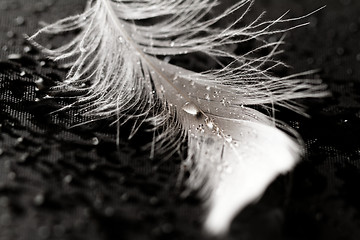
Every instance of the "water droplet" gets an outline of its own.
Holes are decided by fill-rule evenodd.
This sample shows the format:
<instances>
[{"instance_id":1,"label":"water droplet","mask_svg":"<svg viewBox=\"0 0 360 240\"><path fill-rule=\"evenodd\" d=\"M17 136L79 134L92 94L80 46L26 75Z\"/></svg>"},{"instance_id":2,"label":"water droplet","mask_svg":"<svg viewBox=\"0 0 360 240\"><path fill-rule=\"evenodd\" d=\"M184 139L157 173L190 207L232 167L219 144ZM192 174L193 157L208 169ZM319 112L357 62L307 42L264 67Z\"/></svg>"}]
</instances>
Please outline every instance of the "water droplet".
<instances>
[{"instance_id":1,"label":"water droplet","mask_svg":"<svg viewBox=\"0 0 360 240\"><path fill-rule=\"evenodd\" d=\"M19 54L10 54L7 56L8 60L18 60L22 58L23 57Z\"/></svg>"},{"instance_id":2,"label":"water droplet","mask_svg":"<svg viewBox=\"0 0 360 240\"><path fill-rule=\"evenodd\" d=\"M220 128L217 126L215 126L213 130L213 132L217 134L218 137L221 137L220 132Z\"/></svg>"},{"instance_id":3,"label":"water droplet","mask_svg":"<svg viewBox=\"0 0 360 240\"><path fill-rule=\"evenodd\" d=\"M96 170L97 166L96 162L95 164L94 162L93 164L91 164L89 168L91 169L89 170Z\"/></svg>"},{"instance_id":4,"label":"water droplet","mask_svg":"<svg viewBox=\"0 0 360 240\"><path fill-rule=\"evenodd\" d=\"M19 144L19 143L23 142L24 138L22 137L18 137L16 140L17 143Z\"/></svg>"},{"instance_id":5,"label":"water droplet","mask_svg":"<svg viewBox=\"0 0 360 240\"><path fill-rule=\"evenodd\" d=\"M50 99L54 97L47 94L42 98L45 99Z\"/></svg>"},{"instance_id":6,"label":"water droplet","mask_svg":"<svg viewBox=\"0 0 360 240\"><path fill-rule=\"evenodd\" d=\"M29 46L25 46L24 48L24 52L27 53L31 52L32 48Z\"/></svg>"},{"instance_id":7,"label":"water droplet","mask_svg":"<svg viewBox=\"0 0 360 240\"><path fill-rule=\"evenodd\" d=\"M10 38L11 38L15 37L15 33L12 31L8 31L6 34L7 37Z\"/></svg>"},{"instance_id":8,"label":"water droplet","mask_svg":"<svg viewBox=\"0 0 360 240\"><path fill-rule=\"evenodd\" d=\"M204 132L204 125L203 124L199 124L199 125L196 129L197 131Z\"/></svg>"},{"instance_id":9,"label":"water droplet","mask_svg":"<svg viewBox=\"0 0 360 240\"><path fill-rule=\"evenodd\" d=\"M209 101L210 99L210 95L208 94L206 94L204 95L205 99Z\"/></svg>"},{"instance_id":10,"label":"water droplet","mask_svg":"<svg viewBox=\"0 0 360 240\"><path fill-rule=\"evenodd\" d=\"M44 79L40 77L40 79L39 77L36 81L35 79L36 89L39 90L43 90L45 88L44 83Z\"/></svg>"},{"instance_id":11,"label":"water droplet","mask_svg":"<svg viewBox=\"0 0 360 240\"><path fill-rule=\"evenodd\" d=\"M160 92L163 93L165 92L164 86L162 84L160 87Z\"/></svg>"},{"instance_id":12,"label":"water droplet","mask_svg":"<svg viewBox=\"0 0 360 240\"><path fill-rule=\"evenodd\" d=\"M16 25L20 26L25 24L25 20L24 17L20 16L19 16L17 17L16 17L15 21Z\"/></svg>"},{"instance_id":13,"label":"water droplet","mask_svg":"<svg viewBox=\"0 0 360 240\"><path fill-rule=\"evenodd\" d=\"M41 193L40 193L35 196L33 201L36 206L41 206L44 202L45 198L43 194Z\"/></svg>"},{"instance_id":14,"label":"water droplet","mask_svg":"<svg viewBox=\"0 0 360 240\"><path fill-rule=\"evenodd\" d=\"M164 62L169 63L171 59L171 57L170 56L166 56L163 60Z\"/></svg>"},{"instance_id":15,"label":"water droplet","mask_svg":"<svg viewBox=\"0 0 360 240\"><path fill-rule=\"evenodd\" d=\"M121 195L120 199L123 201L127 201L129 199L129 195L126 193L125 193Z\"/></svg>"},{"instance_id":16,"label":"water droplet","mask_svg":"<svg viewBox=\"0 0 360 240\"><path fill-rule=\"evenodd\" d=\"M29 154L30 153L23 153L25 154L21 154L18 160L18 162L22 163L26 162L27 158L28 160Z\"/></svg>"},{"instance_id":17,"label":"water droplet","mask_svg":"<svg viewBox=\"0 0 360 240\"><path fill-rule=\"evenodd\" d=\"M93 145L98 145L99 143L99 141L97 137L93 137L91 140Z\"/></svg>"},{"instance_id":18,"label":"water droplet","mask_svg":"<svg viewBox=\"0 0 360 240\"><path fill-rule=\"evenodd\" d=\"M231 135L225 135L224 137L225 141L229 142L230 144L232 142L232 138Z\"/></svg>"},{"instance_id":19,"label":"water droplet","mask_svg":"<svg viewBox=\"0 0 360 240\"><path fill-rule=\"evenodd\" d=\"M71 175L66 175L63 180L63 182L67 184L71 183L71 182L73 178Z\"/></svg>"},{"instance_id":20,"label":"water droplet","mask_svg":"<svg viewBox=\"0 0 360 240\"><path fill-rule=\"evenodd\" d=\"M226 99L227 98L222 98L221 101L220 101L223 106L226 106L226 102L227 104Z\"/></svg>"},{"instance_id":21,"label":"water droplet","mask_svg":"<svg viewBox=\"0 0 360 240\"><path fill-rule=\"evenodd\" d=\"M26 74L26 72L25 71L21 71L20 76L25 76Z\"/></svg>"},{"instance_id":22,"label":"water droplet","mask_svg":"<svg viewBox=\"0 0 360 240\"><path fill-rule=\"evenodd\" d=\"M175 43L174 41L171 41L170 46L173 47L174 47Z\"/></svg>"},{"instance_id":23,"label":"water droplet","mask_svg":"<svg viewBox=\"0 0 360 240\"><path fill-rule=\"evenodd\" d=\"M210 129L213 129L214 125L213 121L209 118L206 118L205 121L206 126Z\"/></svg>"},{"instance_id":24,"label":"water droplet","mask_svg":"<svg viewBox=\"0 0 360 240\"><path fill-rule=\"evenodd\" d=\"M200 112L196 105L192 104L194 103L188 102L182 107L182 111L183 110L188 113L195 116L199 114Z\"/></svg>"}]
</instances>

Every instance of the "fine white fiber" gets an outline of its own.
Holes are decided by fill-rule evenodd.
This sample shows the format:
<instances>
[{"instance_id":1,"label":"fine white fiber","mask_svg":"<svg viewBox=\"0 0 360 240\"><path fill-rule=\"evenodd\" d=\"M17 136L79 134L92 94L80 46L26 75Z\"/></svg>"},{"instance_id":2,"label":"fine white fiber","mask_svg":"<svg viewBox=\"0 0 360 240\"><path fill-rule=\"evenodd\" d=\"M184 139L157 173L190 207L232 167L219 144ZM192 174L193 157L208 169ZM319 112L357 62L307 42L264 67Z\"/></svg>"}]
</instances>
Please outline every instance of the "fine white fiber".
<instances>
[{"instance_id":1,"label":"fine white fiber","mask_svg":"<svg viewBox=\"0 0 360 240\"><path fill-rule=\"evenodd\" d=\"M63 84L55 87L53 91L84 91L74 105L82 107L93 118L106 118L117 115L119 124L133 120L133 126L129 137L133 136L143 123L151 124L155 133L152 145L157 153L173 153L179 150L181 144L187 143L187 157L183 163L191 173L185 184L192 190L198 190L208 213L204 220L204 227L208 233L215 235L226 233L233 218L247 205L260 197L270 183L280 174L291 170L299 160L302 153L302 146L294 131L281 124L271 115L267 115L257 110L262 109L271 113L276 105L302 113L302 108L293 100L310 97L321 97L325 95L324 86L318 81L302 79L305 74L282 77L272 76L271 70L284 64L274 57L280 52L279 47L283 42L283 37L276 41L266 41L270 37L307 24L299 24L286 29L277 29L278 24L298 21L308 16L286 19L285 14L274 20L262 20L263 13L245 26L243 22L255 0L240 0L219 15L209 18L212 9L221 3L216 0L90 0L84 12L45 26L28 39L51 59L71 66ZM164 60L164 56L186 55L192 53L201 53L218 62L221 67L201 72L196 72L176 66ZM75 30L81 30L72 40L55 49L49 49L34 41L39 34L63 34ZM257 42L256 48L239 55L229 50L233 45L240 46L251 41ZM219 23L232 14L239 14L236 21L224 27L219 27ZM257 55L263 50L267 50L263 56Z\"/></svg>"}]
</instances>

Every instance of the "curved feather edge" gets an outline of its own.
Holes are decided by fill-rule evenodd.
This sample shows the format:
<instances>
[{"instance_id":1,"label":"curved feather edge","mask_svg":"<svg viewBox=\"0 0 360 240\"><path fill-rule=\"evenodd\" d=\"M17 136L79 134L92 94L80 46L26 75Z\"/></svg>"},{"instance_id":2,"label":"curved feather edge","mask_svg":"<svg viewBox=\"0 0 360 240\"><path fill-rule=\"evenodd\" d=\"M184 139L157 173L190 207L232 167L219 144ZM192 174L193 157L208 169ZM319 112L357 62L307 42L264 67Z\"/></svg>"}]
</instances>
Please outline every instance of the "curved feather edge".
<instances>
[{"instance_id":1,"label":"curved feather edge","mask_svg":"<svg viewBox=\"0 0 360 240\"><path fill-rule=\"evenodd\" d=\"M218 235L226 232L234 216L248 204L258 198L277 175L290 170L300 158L301 146L297 141L277 128L277 121L248 106L257 105L272 111L273 103L302 113L301 108L292 100L307 97L321 97L325 95L325 86L316 81L301 79L301 74L279 78L268 73L271 69L284 63L273 59L282 43L282 39L276 42L266 42L265 36L282 33L305 24L301 24L284 30L277 30L275 24L294 21L304 18L286 19L282 16L272 21L260 21L262 14L247 26L235 27L243 18L253 4L253 0L239 1L223 13L208 20L204 18L219 1L206 0L162 1L158 0L136 1L114 0L88 1L88 6L84 13L66 18L43 28L28 40L50 58L70 66L66 81L52 90L57 91L74 91L85 92L74 105L81 106L86 114L99 119L117 115L120 125L130 119L135 119L130 138L144 122L150 122L154 127L153 147L157 152L176 151L183 142L188 142L188 153L184 165L190 168L191 173L187 183L189 189L199 189L209 212L203 225L210 234ZM179 55L194 52L201 52L213 58L228 58L230 63L221 69L197 73L173 65L155 57L161 55ZM47 49L33 40L40 34L59 34L81 29L80 33L71 41L56 49ZM227 51L227 46L244 43L253 39L262 45L240 56ZM225 28L216 27L217 23L233 12L241 12L239 20ZM262 57L253 57L253 53L263 49L270 49L269 54ZM158 20L152 25L142 25L137 22L150 19Z\"/></svg>"}]
</instances>

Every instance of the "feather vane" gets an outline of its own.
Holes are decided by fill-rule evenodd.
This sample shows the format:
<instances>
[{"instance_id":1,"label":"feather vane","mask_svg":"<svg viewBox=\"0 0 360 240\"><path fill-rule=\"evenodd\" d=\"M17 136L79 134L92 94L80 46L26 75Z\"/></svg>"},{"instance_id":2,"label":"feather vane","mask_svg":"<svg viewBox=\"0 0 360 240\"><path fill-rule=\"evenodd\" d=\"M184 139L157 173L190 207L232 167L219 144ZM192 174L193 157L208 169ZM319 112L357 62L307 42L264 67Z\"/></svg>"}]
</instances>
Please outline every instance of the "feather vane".
<instances>
[{"instance_id":1,"label":"feather vane","mask_svg":"<svg viewBox=\"0 0 360 240\"><path fill-rule=\"evenodd\" d=\"M71 66L65 82L53 89L59 91L78 91L85 92L76 103L84 108L89 115L99 118L118 116L120 124L130 119L136 119L130 135L131 138L144 122L152 123L155 132L153 146L159 152L171 149L175 152L184 141L188 144L187 157L183 164L191 171L187 184L190 189L199 189L209 212L203 224L207 231L216 235L226 232L235 214L260 196L275 177L289 170L296 164L302 151L297 141L279 129L276 120L252 108L255 104L271 111L273 103L300 112L301 108L292 100L300 98L324 96L324 85L298 78L302 74L284 77L275 77L270 74L270 70L284 63L273 59L283 41L267 42L265 37L305 25L301 24L287 29L276 29L276 25L301 19L285 19L285 14L272 21L261 21L263 13L251 23L241 27L237 27L253 4L253 0L241 0L218 16L206 18L220 2L209 0L144 0L140 1L120 0L90 0L84 12L45 26L28 39L53 60L65 63ZM229 61L220 69L212 69L198 73L168 63L160 56L173 56L199 52L217 60L224 58ZM39 34L61 34L76 30L82 30L71 41L56 49L47 49L34 41ZM252 40L259 42L260 46L241 55L237 55L228 50L229 46L238 45ZM226 27L218 27L219 23L229 15L241 12L237 21ZM263 49L270 49L269 53L258 58L252 55ZM147 20L153 24L145 24Z\"/></svg>"}]
</instances>

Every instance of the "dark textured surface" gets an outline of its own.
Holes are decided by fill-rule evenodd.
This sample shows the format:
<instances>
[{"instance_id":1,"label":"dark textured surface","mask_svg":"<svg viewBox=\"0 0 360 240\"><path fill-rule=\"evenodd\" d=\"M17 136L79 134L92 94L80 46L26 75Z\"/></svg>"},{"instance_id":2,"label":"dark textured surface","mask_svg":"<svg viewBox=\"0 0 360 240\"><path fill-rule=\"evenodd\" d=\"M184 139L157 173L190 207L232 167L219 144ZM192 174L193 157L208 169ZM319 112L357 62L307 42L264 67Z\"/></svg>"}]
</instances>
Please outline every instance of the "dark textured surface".
<instances>
[{"instance_id":1,"label":"dark textured surface","mask_svg":"<svg viewBox=\"0 0 360 240\"><path fill-rule=\"evenodd\" d=\"M119 147L116 146L116 128L108 125L112 120L94 122L80 127L69 127L85 119L74 110L64 113L48 114L66 104L65 100L48 96L46 89L64 78L64 71L29 48L21 34L31 34L37 29L39 20L49 22L81 11L85 1L19 0L0 0L0 55L2 62L0 66L0 240L21 239L111 239L208 239L201 231L201 203L194 195L186 199L179 198L181 190L176 188L176 181L179 170L180 157L176 155L166 163L160 159L149 160L149 152L140 149L152 137L142 130L135 139L128 141L125 136L120 139ZM290 0L273 1L257 0L253 13L267 10L267 18L276 18L290 8L289 16L301 16L324 5L328 7L309 18L310 25L287 34L285 52L281 58L295 68L287 70L289 73L319 68L319 75L329 87L333 97L324 99L306 100L312 118L308 119L287 112L278 114L280 118L292 124L304 138L308 153L292 173L278 178L258 203L250 206L236 218L226 239L360 239L360 198L359 193L360 169L360 40L359 1L343 0ZM57 45L62 37L51 39L51 43ZM126 135L127 125L120 130Z\"/></svg>"}]
</instances>

